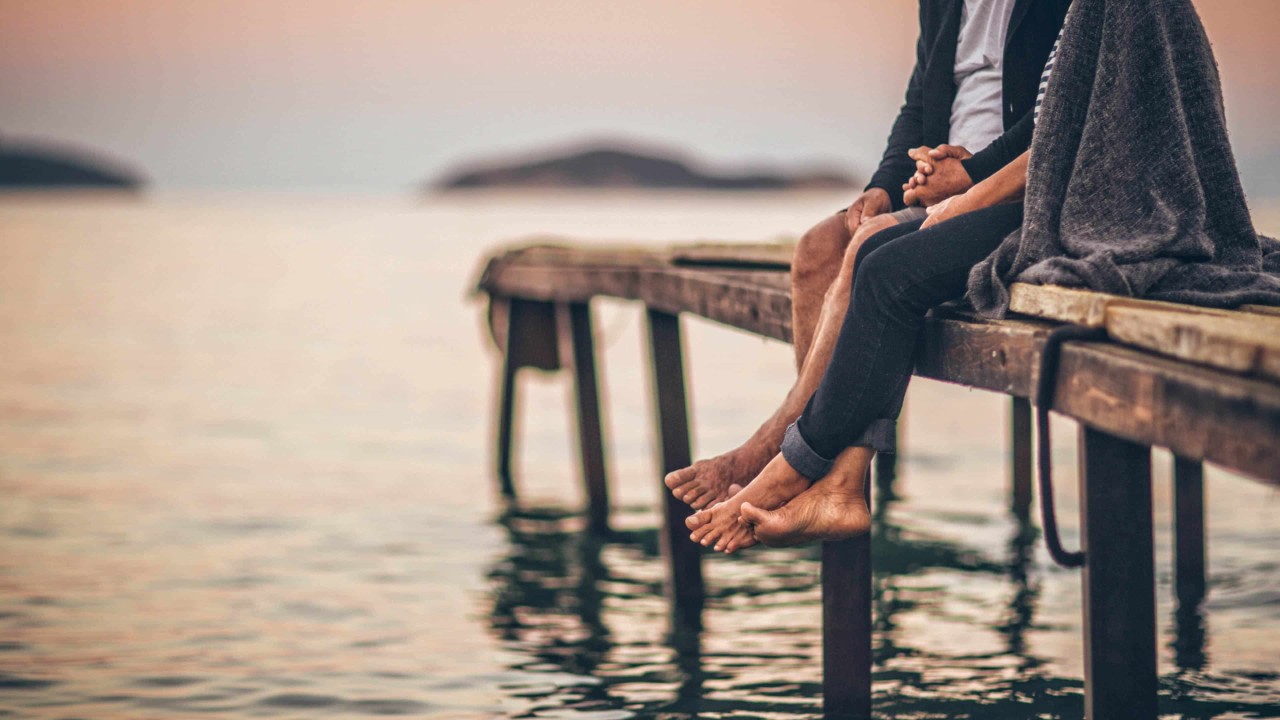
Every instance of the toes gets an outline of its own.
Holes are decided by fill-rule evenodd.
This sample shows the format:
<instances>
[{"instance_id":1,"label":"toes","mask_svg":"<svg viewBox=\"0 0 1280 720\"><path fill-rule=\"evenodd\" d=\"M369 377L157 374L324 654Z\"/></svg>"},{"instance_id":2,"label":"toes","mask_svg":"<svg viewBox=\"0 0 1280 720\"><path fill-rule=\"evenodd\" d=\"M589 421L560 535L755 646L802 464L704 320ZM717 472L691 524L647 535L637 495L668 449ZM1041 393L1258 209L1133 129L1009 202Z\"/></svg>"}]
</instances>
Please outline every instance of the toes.
<instances>
[{"instance_id":1,"label":"toes","mask_svg":"<svg viewBox=\"0 0 1280 720\"><path fill-rule=\"evenodd\" d=\"M695 530L700 527L706 524L709 519L710 515L707 511L699 511L687 517L685 522L687 527L691 530Z\"/></svg>"},{"instance_id":2,"label":"toes","mask_svg":"<svg viewBox=\"0 0 1280 720\"><path fill-rule=\"evenodd\" d=\"M693 530L690 537L695 542L700 542L710 534L714 527L711 523L706 523Z\"/></svg>"},{"instance_id":3,"label":"toes","mask_svg":"<svg viewBox=\"0 0 1280 720\"><path fill-rule=\"evenodd\" d=\"M731 554L736 551L754 544L754 539L752 538L749 526L744 522L740 522L732 535L724 544L723 551L727 554Z\"/></svg>"},{"instance_id":4,"label":"toes","mask_svg":"<svg viewBox=\"0 0 1280 720\"><path fill-rule=\"evenodd\" d=\"M681 500L691 507L696 510L700 510L709 505L713 497L707 492L705 488L698 487L687 492Z\"/></svg>"},{"instance_id":5,"label":"toes","mask_svg":"<svg viewBox=\"0 0 1280 720\"><path fill-rule=\"evenodd\" d=\"M739 521L735 520L733 526L728 529L724 532L716 543L714 549L717 551L723 551L728 552L728 548L735 542L741 530Z\"/></svg>"},{"instance_id":6,"label":"toes","mask_svg":"<svg viewBox=\"0 0 1280 720\"><path fill-rule=\"evenodd\" d=\"M728 499L708 489L694 502L687 503L696 510L713 507Z\"/></svg>"},{"instance_id":7,"label":"toes","mask_svg":"<svg viewBox=\"0 0 1280 720\"><path fill-rule=\"evenodd\" d=\"M794 518L790 517L791 509L786 505L774 511L768 511L751 506L748 511L748 506L744 503L743 514L744 519L752 525L755 540L769 546L786 546L794 544L794 533L796 529Z\"/></svg>"},{"instance_id":8,"label":"toes","mask_svg":"<svg viewBox=\"0 0 1280 720\"><path fill-rule=\"evenodd\" d=\"M768 523L774 515L773 512L764 510L757 507L748 502L744 502L741 507L740 514L744 521L750 525L757 526Z\"/></svg>"},{"instance_id":9,"label":"toes","mask_svg":"<svg viewBox=\"0 0 1280 720\"><path fill-rule=\"evenodd\" d=\"M739 550L748 548L756 544L756 541L749 529L744 526L744 530L729 543L725 550L726 554L731 554Z\"/></svg>"},{"instance_id":10,"label":"toes","mask_svg":"<svg viewBox=\"0 0 1280 720\"><path fill-rule=\"evenodd\" d=\"M694 531L690 538L704 546L710 546L718 542L732 528L724 521L728 518L721 516L712 517L712 518Z\"/></svg>"},{"instance_id":11,"label":"toes","mask_svg":"<svg viewBox=\"0 0 1280 720\"><path fill-rule=\"evenodd\" d=\"M685 484L692 480L695 475L694 466L690 466L669 473L664 479L664 483L668 488L673 490L680 486Z\"/></svg>"},{"instance_id":12,"label":"toes","mask_svg":"<svg viewBox=\"0 0 1280 720\"><path fill-rule=\"evenodd\" d=\"M785 507L775 511L767 511L744 502L741 512L742 519L751 527L753 539L768 545L778 540L780 536L780 525L785 511Z\"/></svg>"},{"instance_id":13,"label":"toes","mask_svg":"<svg viewBox=\"0 0 1280 720\"><path fill-rule=\"evenodd\" d=\"M731 497L742 491L744 488L742 485L735 483L730 485L727 489L727 497Z\"/></svg>"}]
</instances>

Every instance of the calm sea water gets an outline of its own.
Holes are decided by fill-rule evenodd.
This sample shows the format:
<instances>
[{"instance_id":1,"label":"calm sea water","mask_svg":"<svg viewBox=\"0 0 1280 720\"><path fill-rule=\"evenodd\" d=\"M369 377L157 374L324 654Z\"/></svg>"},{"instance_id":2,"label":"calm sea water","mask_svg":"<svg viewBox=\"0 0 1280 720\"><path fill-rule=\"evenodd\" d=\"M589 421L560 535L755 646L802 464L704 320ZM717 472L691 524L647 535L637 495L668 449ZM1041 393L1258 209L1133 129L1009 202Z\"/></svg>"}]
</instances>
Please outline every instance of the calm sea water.
<instances>
[{"instance_id":1,"label":"calm sea water","mask_svg":"<svg viewBox=\"0 0 1280 720\"><path fill-rule=\"evenodd\" d=\"M521 387L520 508L505 515L496 499L489 461L495 359L469 289L482 254L504 241L545 232L596 240L770 239L794 235L847 199L838 195L493 196L446 199L331 197L162 196L143 199L23 196L0 199L0 716L45 718L302 717L396 714L434 718L810 718L820 710L820 610L814 551L755 551L707 561L711 596L698 652L677 653L667 642L656 531L658 489L639 315L635 306L601 302L596 316L619 533L603 541L583 534L564 379L530 374ZM910 394L896 500L881 506L876 534L876 709L883 718L1080 718L1082 711L1079 576L1051 565L1033 528L1020 526L1007 511L1004 399L919 380ZM1208 479L1210 592L1203 616L1175 618L1170 580L1168 457L1156 460L1162 711L1175 718L1280 718L1280 570L1276 490L1213 471ZM697 453L732 448L769 410L793 375L790 348L700 321L686 322ZM1068 544L1076 544L1074 484L1065 481L1059 495ZM1061 473L1071 473L1073 433L1065 421L1057 433Z\"/></svg>"}]
</instances>

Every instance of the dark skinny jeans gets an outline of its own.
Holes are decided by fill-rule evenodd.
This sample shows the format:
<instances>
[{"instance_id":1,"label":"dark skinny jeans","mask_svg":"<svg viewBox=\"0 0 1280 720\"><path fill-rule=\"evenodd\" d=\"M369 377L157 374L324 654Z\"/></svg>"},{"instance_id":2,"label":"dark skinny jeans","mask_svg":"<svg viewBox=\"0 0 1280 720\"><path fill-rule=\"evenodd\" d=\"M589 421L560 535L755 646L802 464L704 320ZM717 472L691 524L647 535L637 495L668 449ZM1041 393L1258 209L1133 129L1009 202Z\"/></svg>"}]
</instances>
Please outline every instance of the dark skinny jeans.
<instances>
[{"instance_id":1,"label":"dark skinny jeans","mask_svg":"<svg viewBox=\"0 0 1280 720\"><path fill-rule=\"evenodd\" d=\"M815 482L828 473L836 456L857 443L874 421L897 416L912 370L915 351L927 311L940 304L963 296L970 271L1022 223L1022 204L999 206L969 213L921 231L921 221L904 223L876 234L859 248L849 308L830 364L799 420L788 429L781 450L794 469Z\"/></svg>"}]
</instances>

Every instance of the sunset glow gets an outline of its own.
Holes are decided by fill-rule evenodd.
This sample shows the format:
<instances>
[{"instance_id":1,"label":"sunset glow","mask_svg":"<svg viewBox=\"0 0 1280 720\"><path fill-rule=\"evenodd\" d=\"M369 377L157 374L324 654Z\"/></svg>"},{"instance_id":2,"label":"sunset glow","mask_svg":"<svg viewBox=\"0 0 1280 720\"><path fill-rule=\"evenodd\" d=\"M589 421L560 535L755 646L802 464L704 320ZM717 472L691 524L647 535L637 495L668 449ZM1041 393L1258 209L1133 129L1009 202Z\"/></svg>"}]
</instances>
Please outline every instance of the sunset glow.
<instances>
[{"instance_id":1,"label":"sunset glow","mask_svg":"<svg viewBox=\"0 0 1280 720\"><path fill-rule=\"evenodd\" d=\"M310 186L396 188L418 183L463 158L599 137L633 138L672 145L723 162L816 160L865 172L878 157L913 59L915 4L862 1L804 3L658 0L517 2L512 0L376 0L364 3L236 0L173 3L162 0L0 0L0 134L85 144L138 164L161 186ZM1270 129L1280 107L1271 40L1280 30L1280 6L1270 0L1197 2L1218 52L1236 147L1251 191L1280 194L1280 183L1264 171L1280 154Z\"/></svg>"}]
</instances>

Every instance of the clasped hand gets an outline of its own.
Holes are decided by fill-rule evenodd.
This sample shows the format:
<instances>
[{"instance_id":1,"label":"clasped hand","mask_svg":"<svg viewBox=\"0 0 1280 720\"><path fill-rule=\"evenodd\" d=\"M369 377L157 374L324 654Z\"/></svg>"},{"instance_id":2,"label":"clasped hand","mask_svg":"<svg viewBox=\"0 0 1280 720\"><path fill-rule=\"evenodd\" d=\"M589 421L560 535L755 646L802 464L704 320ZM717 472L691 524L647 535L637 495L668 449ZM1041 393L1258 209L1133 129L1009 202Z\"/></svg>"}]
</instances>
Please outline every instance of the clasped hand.
<instances>
[{"instance_id":1,"label":"clasped hand","mask_svg":"<svg viewBox=\"0 0 1280 720\"><path fill-rule=\"evenodd\" d=\"M964 147L944 144L934 148L924 146L911 150L907 153L916 163L916 172L903 187L905 204L910 205L919 205L927 208L966 191L973 186L973 182L961 161L969 158L973 155Z\"/></svg>"}]
</instances>

